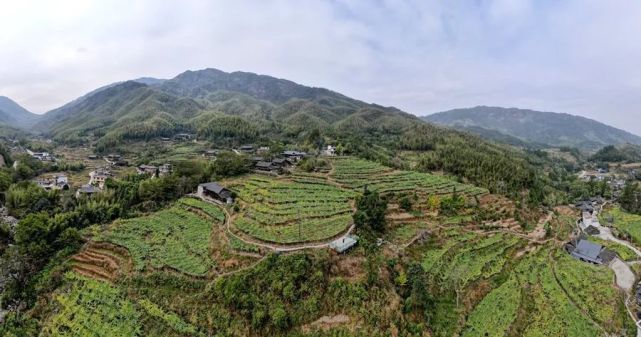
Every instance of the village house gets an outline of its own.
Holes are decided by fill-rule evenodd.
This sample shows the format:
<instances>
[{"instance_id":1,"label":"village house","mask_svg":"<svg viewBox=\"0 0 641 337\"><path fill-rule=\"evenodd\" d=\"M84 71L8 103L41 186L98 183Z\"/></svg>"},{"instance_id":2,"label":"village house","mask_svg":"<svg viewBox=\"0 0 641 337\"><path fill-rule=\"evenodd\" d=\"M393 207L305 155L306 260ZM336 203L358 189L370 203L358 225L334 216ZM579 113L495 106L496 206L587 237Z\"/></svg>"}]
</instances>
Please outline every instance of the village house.
<instances>
[{"instance_id":1,"label":"village house","mask_svg":"<svg viewBox=\"0 0 641 337\"><path fill-rule=\"evenodd\" d=\"M159 166L149 165L144 165L144 164L137 167L137 173L140 175L144 174L148 174L152 177L163 176L169 175L171 173L171 169L172 169L171 165L167 163Z\"/></svg>"},{"instance_id":2,"label":"village house","mask_svg":"<svg viewBox=\"0 0 641 337\"><path fill-rule=\"evenodd\" d=\"M305 152L293 151L289 151L289 150L283 152L283 156L284 156L293 160L298 161L302 159L306 156L306 153Z\"/></svg>"},{"instance_id":3,"label":"village house","mask_svg":"<svg viewBox=\"0 0 641 337\"><path fill-rule=\"evenodd\" d=\"M172 168L171 164L166 163L164 164L159 166L159 173L161 177L164 176L171 174L172 170Z\"/></svg>"},{"instance_id":4,"label":"village house","mask_svg":"<svg viewBox=\"0 0 641 337\"><path fill-rule=\"evenodd\" d=\"M83 197L83 196L87 197L91 196L99 191L95 186L91 185L87 184L89 185L84 185L79 188L76 192L75 196L78 198Z\"/></svg>"},{"instance_id":5,"label":"village house","mask_svg":"<svg viewBox=\"0 0 641 337\"><path fill-rule=\"evenodd\" d=\"M96 186L97 186L101 189L104 189L104 184L106 180L107 179L113 176L111 172L107 169L103 168L99 168L89 173L90 178L89 183L89 185Z\"/></svg>"},{"instance_id":6,"label":"village house","mask_svg":"<svg viewBox=\"0 0 641 337\"><path fill-rule=\"evenodd\" d=\"M34 158L41 161L55 161L54 157L49 153L47 152L34 152L30 150L27 149L26 152Z\"/></svg>"},{"instance_id":7,"label":"village house","mask_svg":"<svg viewBox=\"0 0 641 337\"><path fill-rule=\"evenodd\" d=\"M282 168L286 168L292 164L292 163L289 159L285 158L277 158L272 161L272 163L276 166Z\"/></svg>"},{"instance_id":8,"label":"village house","mask_svg":"<svg viewBox=\"0 0 641 337\"><path fill-rule=\"evenodd\" d=\"M140 165L136 168L137 172L139 175L148 174L153 177L156 176L158 169L158 167L156 166L150 165L146 165L142 164L144 165Z\"/></svg>"},{"instance_id":9,"label":"village house","mask_svg":"<svg viewBox=\"0 0 641 337\"><path fill-rule=\"evenodd\" d=\"M323 152L324 155L329 156L335 156L336 154L336 147L331 145L327 145L326 149Z\"/></svg>"},{"instance_id":10,"label":"village house","mask_svg":"<svg viewBox=\"0 0 641 337\"><path fill-rule=\"evenodd\" d=\"M35 181L38 186L46 190L64 190L69 189L69 185L67 176L61 174L59 175L54 175L54 176L37 179Z\"/></svg>"},{"instance_id":11,"label":"village house","mask_svg":"<svg viewBox=\"0 0 641 337\"><path fill-rule=\"evenodd\" d=\"M210 182L198 185L197 195L202 198L211 198L229 204L233 204L233 195L231 191L215 182Z\"/></svg>"},{"instance_id":12,"label":"village house","mask_svg":"<svg viewBox=\"0 0 641 337\"><path fill-rule=\"evenodd\" d=\"M202 155L202 156L206 158L210 158L214 159L219 155L220 151L221 150L205 150Z\"/></svg>"},{"instance_id":13,"label":"village house","mask_svg":"<svg viewBox=\"0 0 641 337\"><path fill-rule=\"evenodd\" d=\"M263 147L259 147L256 152L258 153L256 154L265 154L269 153L270 149L270 148L266 146L261 146Z\"/></svg>"},{"instance_id":14,"label":"village house","mask_svg":"<svg viewBox=\"0 0 641 337\"><path fill-rule=\"evenodd\" d=\"M570 255L582 261L597 264L608 264L616 257L615 253L605 248L601 245L597 243L589 241L583 238L579 238L565 245L565 247Z\"/></svg>"},{"instance_id":15,"label":"village house","mask_svg":"<svg viewBox=\"0 0 641 337\"><path fill-rule=\"evenodd\" d=\"M261 171L270 172L274 172L280 170L278 169L281 169L272 162L260 161L255 164L255 169Z\"/></svg>"},{"instance_id":16,"label":"village house","mask_svg":"<svg viewBox=\"0 0 641 337\"><path fill-rule=\"evenodd\" d=\"M254 150L254 146L252 145L244 145L239 148L239 149L241 152L248 153L252 153Z\"/></svg>"}]
</instances>

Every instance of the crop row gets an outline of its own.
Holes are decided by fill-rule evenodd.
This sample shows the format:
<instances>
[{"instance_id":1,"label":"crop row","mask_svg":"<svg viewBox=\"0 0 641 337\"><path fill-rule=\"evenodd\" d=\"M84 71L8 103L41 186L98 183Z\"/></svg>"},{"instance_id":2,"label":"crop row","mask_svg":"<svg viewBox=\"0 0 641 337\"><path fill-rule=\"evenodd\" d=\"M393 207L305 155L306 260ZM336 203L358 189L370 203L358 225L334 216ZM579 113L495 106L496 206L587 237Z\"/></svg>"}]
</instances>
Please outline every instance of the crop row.
<instances>
[{"instance_id":1,"label":"crop row","mask_svg":"<svg viewBox=\"0 0 641 337\"><path fill-rule=\"evenodd\" d=\"M275 226L259 223L249 217L244 217L235 221L235 226L240 230L247 234L265 241L280 243L291 243L322 240L337 235L347 228L352 221L350 214L331 217L315 219L304 219L299 222L286 225L279 225Z\"/></svg>"},{"instance_id":2,"label":"crop row","mask_svg":"<svg viewBox=\"0 0 641 337\"><path fill-rule=\"evenodd\" d=\"M213 264L209 254L209 238L211 234L211 223L193 213L178 207L173 207L147 216L119 221L113 224L109 230L97 238L97 240L108 241L126 247L131 254L136 270L143 271L147 265L157 268L169 267L188 274L201 275L206 274Z\"/></svg>"},{"instance_id":3,"label":"crop row","mask_svg":"<svg viewBox=\"0 0 641 337\"><path fill-rule=\"evenodd\" d=\"M199 199L191 198L182 198L178 200L178 204L184 205L186 206L195 208L202 211L211 217L219 222L224 222L225 216L224 212L217 206Z\"/></svg>"}]
</instances>

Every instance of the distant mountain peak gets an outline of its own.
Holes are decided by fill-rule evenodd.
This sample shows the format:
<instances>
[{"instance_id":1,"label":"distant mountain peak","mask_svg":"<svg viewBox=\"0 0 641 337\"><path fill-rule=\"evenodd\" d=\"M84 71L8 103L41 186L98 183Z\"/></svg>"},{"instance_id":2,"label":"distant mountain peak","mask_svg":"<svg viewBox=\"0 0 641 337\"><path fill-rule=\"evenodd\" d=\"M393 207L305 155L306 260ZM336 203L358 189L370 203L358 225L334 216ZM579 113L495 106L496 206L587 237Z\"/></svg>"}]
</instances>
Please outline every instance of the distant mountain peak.
<instances>
[{"instance_id":1,"label":"distant mountain peak","mask_svg":"<svg viewBox=\"0 0 641 337\"><path fill-rule=\"evenodd\" d=\"M641 144L641 137L588 118L564 113L538 111L527 109L484 106L477 106L472 108L456 109L421 117L426 121L474 133L494 139L498 133L531 144L546 144L551 147L568 146L590 151L594 151L606 145L635 144Z\"/></svg>"},{"instance_id":2,"label":"distant mountain peak","mask_svg":"<svg viewBox=\"0 0 641 337\"><path fill-rule=\"evenodd\" d=\"M0 124L5 124L12 127L25 128L31 126L40 116L32 113L8 97L4 96L0 96Z\"/></svg>"}]
</instances>

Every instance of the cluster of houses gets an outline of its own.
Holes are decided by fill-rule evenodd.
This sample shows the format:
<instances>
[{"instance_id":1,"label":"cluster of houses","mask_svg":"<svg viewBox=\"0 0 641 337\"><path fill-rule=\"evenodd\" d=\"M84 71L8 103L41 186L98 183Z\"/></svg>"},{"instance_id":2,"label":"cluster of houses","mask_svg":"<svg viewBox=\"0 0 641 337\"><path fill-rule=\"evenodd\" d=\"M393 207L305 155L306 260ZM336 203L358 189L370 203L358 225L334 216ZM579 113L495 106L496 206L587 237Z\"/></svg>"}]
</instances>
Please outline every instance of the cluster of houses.
<instances>
[{"instance_id":1,"label":"cluster of houses","mask_svg":"<svg viewBox=\"0 0 641 337\"><path fill-rule=\"evenodd\" d=\"M159 166L149 165L141 165L137 167L137 173L141 175L143 174L147 174L151 176L153 178L165 176L170 174L172 169L171 164L166 163L164 164Z\"/></svg>"},{"instance_id":2,"label":"cluster of houses","mask_svg":"<svg viewBox=\"0 0 641 337\"><path fill-rule=\"evenodd\" d=\"M262 157L252 157L251 160L253 164L254 169L260 172L277 173L281 173L285 171L290 167L294 165L306 156L306 153L297 151L284 151L280 157L275 158L271 160L266 160Z\"/></svg>"},{"instance_id":3,"label":"cluster of houses","mask_svg":"<svg viewBox=\"0 0 641 337\"><path fill-rule=\"evenodd\" d=\"M47 152L35 152L28 149L27 148L27 153L34 158L41 161L46 162L53 162L56 160L55 159L52 154L51 154Z\"/></svg>"},{"instance_id":4,"label":"cluster of houses","mask_svg":"<svg viewBox=\"0 0 641 337\"><path fill-rule=\"evenodd\" d=\"M46 190L68 190L70 187L67 176L63 174L59 174L51 176L34 180L38 186Z\"/></svg>"},{"instance_id":5,"label":"cluster of houses","mask_svg":"<svg viewBox=\"0 0 641 337\"><path fill-rule=\"evenodd\" d=\"M588 240L586 235L600 235L599 227L601 227L598 219L595 214L595 209L606 201L600 197L594 197L589 199L579 201L575 206L580 210L582 215L578 222L579 227L583 233L577 236L565 245L566 251L572 256L582 261L597 264L608 264L616 257L616 253L595 242Z\"/></svg>"}]
</instances>

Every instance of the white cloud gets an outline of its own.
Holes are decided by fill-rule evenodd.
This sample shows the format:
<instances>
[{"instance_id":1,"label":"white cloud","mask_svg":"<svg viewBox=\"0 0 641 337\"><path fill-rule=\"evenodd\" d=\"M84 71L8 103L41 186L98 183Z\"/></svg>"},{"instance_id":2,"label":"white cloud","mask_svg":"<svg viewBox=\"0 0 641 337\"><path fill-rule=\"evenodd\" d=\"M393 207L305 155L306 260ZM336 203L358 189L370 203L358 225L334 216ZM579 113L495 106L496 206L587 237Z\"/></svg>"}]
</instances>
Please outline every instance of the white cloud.
<instances>
[{"instance_id":1,"label":"white cloud","mask_svg":"<svg viewBox=\"0 0 641 337\"><path fill-rule=\"evenodd\" d=\"M637 65L641 57L641 2L616 0L605 3L595 0L549 1L519 0L437 1L381 0L376 2L352 1L243 1L167 0L45 1L3 1L0 11L0 95L8 95L35 112L43 112L61 105L101 85L142 76L171 77L185 70L213 67L228 71L240 70L264 73L310 85L327 87L360 99L385 105L394 105L418 115L451 108L482 104L520 107L582 114L641 134L641 123L634 123L640 116L641 68Z\"/></svg>"}]
</instances>

